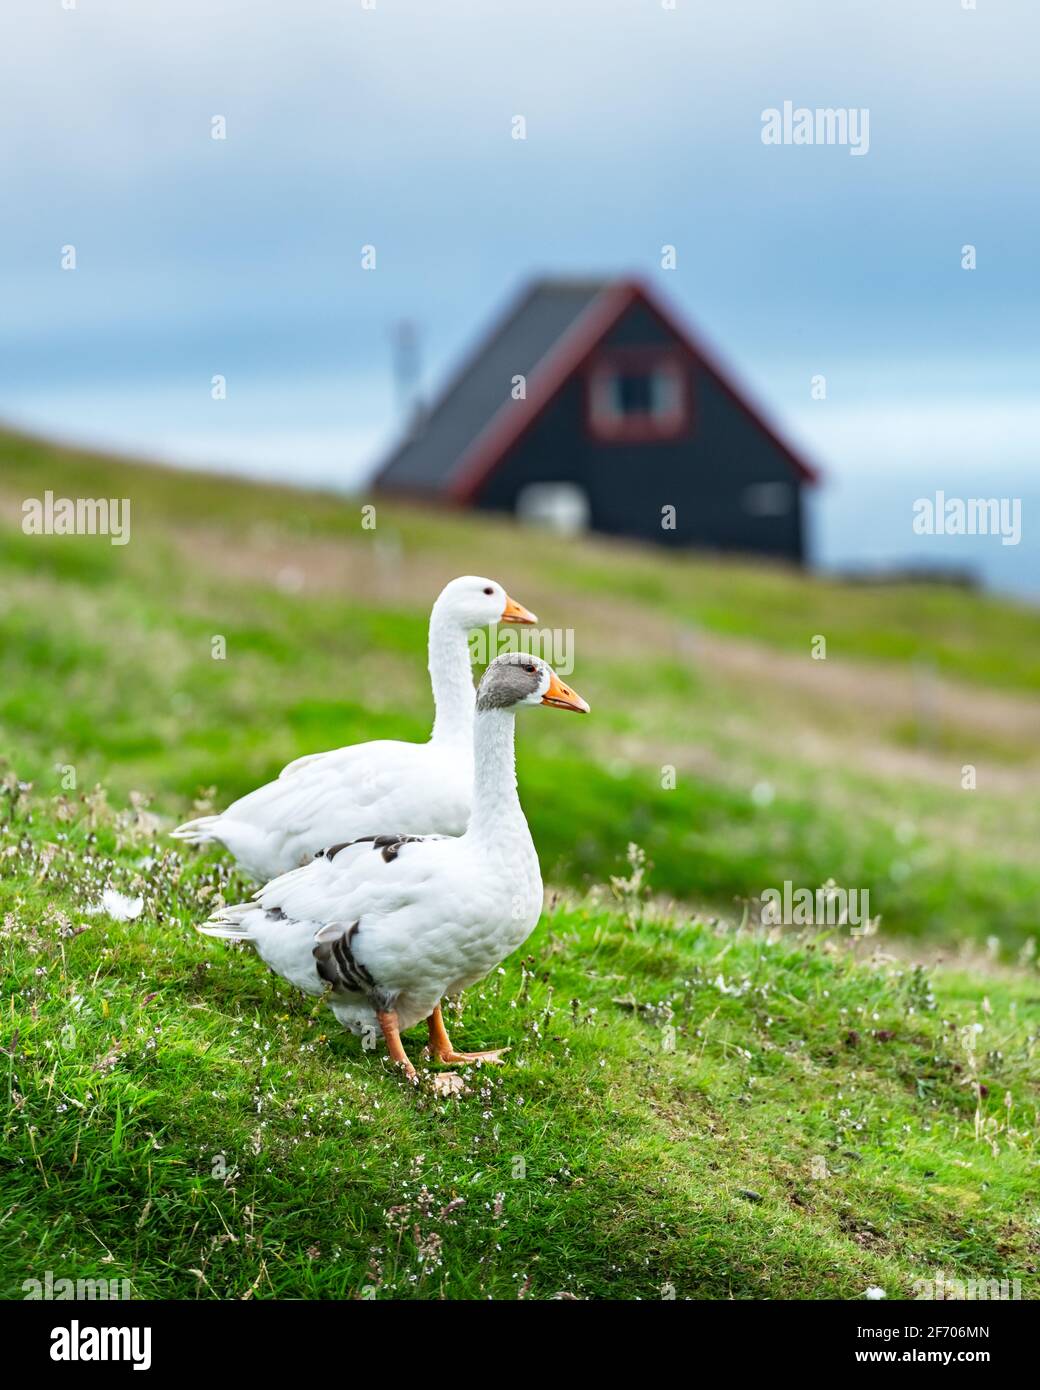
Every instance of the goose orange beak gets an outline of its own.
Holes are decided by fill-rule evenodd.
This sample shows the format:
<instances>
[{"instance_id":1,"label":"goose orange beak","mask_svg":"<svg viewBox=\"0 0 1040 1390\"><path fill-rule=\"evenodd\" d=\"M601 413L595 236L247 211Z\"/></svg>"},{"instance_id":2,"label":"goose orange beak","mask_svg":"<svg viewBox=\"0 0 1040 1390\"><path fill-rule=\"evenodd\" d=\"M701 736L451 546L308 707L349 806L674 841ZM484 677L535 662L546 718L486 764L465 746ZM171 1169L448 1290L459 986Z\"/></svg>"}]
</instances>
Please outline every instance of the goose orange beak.
<instances>
[{"instance_id":1,"label":"goose orange beak","mask_svg":"<svg viewBox=\"0 0 1040 1390\"><path fill-rule=\"evenodd\" d=\"M506 623L532 625L536 623L537 619L535 615L507 595L505 607L499 621Z\"/></svg>"},{"instance_id":2,"label":"goose orange beak","mask_svg":"<svg viewBox=\"0 0 1040 1390\"><path fill-rule=\"evenodd\" d=\"M559 680L554 671L551 675L549 686L541 701L542 704L587 714L591 709L587 702L571 688Z\"/></svg>"}]
</instances>

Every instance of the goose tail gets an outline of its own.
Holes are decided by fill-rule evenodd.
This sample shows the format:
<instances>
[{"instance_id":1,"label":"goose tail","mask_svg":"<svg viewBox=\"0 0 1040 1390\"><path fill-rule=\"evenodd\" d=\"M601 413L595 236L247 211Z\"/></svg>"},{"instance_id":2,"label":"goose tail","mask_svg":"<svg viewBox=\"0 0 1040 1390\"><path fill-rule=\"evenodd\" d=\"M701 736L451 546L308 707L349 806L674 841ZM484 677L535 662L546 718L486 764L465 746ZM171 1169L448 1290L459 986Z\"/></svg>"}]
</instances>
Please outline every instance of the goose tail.
<instances>
[{"instance_id":1,"label":"goose tail","mask_svg":"<svg viewBox=\"0 0 1040 1390\"><path fill-rule=\"evenodd\" d=\"M170 832L171 837L178 839L190 844L203 844L219 839L216 829L221 818L218 814L196 818L177 827Z\"/></svg>"},{"instance_id":2,"label":"goose tail","mask_svg":"<svg viewBox=\"0 0 1040 1390\"><path fill-rule=\"evenodd\" d=\"M239 941L252 940L254 939L249 931L243 928L237 928L217 923L209 923L202 925L198 925L194 928L198 933L212 938Z\"/></svg>"},{"instance_id":3,"label":"goose tail","mask_svg":"<svg viewBox=\"0 0 1040 1390\"><path fill-rule=\"evenodd\" d=\"M241 941L255 939L253 932L246 926L242 925L243 919L256 910L256 903L244 903L221 908L204 924L196 926L196 930L201 934L215 938Z\"/></svg>"}]
</instances>

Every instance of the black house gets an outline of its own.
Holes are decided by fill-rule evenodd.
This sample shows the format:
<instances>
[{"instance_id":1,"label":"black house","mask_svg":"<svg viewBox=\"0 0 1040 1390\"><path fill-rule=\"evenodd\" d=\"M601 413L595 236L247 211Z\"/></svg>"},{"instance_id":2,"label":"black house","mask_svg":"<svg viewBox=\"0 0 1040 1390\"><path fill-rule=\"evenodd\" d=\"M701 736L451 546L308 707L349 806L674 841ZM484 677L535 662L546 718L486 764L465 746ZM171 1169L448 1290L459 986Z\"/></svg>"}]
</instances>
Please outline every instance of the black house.
<instances>
[{"instance_id":1,"label":"black house","mask_svg":"<svg viewBox=\"0 0 1040 1390\"><path fill-rule=\"evenodd\" d=\"M642 284L629 280L582 282L543 280L532 285L479 347L379 471L374 483L379 491L502 511L572 530L584 528L668 544L762 553L803 561L802 487L817 475L772 429L704 348Z\"/></svg>"}]
</instances>

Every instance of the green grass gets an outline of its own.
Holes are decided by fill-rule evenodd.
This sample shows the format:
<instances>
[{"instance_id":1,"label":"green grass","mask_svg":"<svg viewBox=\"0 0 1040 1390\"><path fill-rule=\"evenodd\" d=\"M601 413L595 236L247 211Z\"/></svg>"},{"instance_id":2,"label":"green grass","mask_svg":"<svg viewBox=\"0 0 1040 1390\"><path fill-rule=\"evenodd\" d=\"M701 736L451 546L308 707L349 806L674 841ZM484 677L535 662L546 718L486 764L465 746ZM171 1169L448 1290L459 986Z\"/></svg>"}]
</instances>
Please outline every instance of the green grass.
<instances>
[{"instance_id":1,"label":"green grass","mask_svg":"<svg viewBox=\"0 0 1040 1390\"><path fill-rule=\"evenodd\" d=\"M491 520L380 506L376 532L361 529L358 502L138 467L0 435L0 1045L5 1107L0 1198L0 1295L18 1297L25 1278L128 1278L137 1297L855 1298L872 1284L906 1297L921 1277L1018 1278L1032 1298L1040 1243L1036 1145L1040 981L1036 972L1038 615L976 594L848 587L762 566L557 541ZM217 892L232 900L247 890L218 855L176 851L164 832L201 797L220 806L306 751L379 736L425 738L430 708L423 656L427 608L440 583L462 571L495 574L548 625L575 629L574 685L593 702L588 721L532 712L520 729L520 788L548 881L563 891L524 951L467 996L451 1031L468 1047L513 1046L505 1067L472 1074L469 1094L447 1101L412 1087L244 951L195 935ZM752 921L763 888L830 880L869 891L881 934L852 946L829 933L765 932ZM21 535L20 498L56 495L131 497L132 543ZM602 888L624 869L629 841L646 849L654 904ZM85 911L108 885L145 898L142 917L125 924ZM942 682L937 711L922 713L921 669ZM826 665L808 656L815 633L828 635ZM978 790L960 788L962 764L978 767ZM955 958L926 972L914 953Z\"/></svg>"},{"instance_id":2,"label":"green grass","mask_svg":"<svg viewBox=\"0 0 1040 1390\"><path fill-rule=\"evenodd\" d=\"M941 938L998 936L1012 958L1036 931L1039 719L1034 704L1005 688L1028 682L1040 651L1040 621L1033 612L980 597L921 587L907 593L836 585L777 569L616 548L608 565L598 542L569 546L489 520L380 508L379 529L366 532L351 501L94 459L0 436L0 503L0 696L0 741L20 776L54 792L72 765L80 788L102 781L119 795L146 789L170 818L183 818L202 788L220 805L247 791L301 753L373 737L423 738L429 726L429 694L422 660L430 595L459 568L496 573L552 627L574 626L575 683L594 703L594 718L579 730L552 719L527 721L519 751L528 812L549 879L582 888L617 871L630 840L649 849L659 892L728 911L787 879L810 888L829 880L868 891L888 931ZM124 548L97 537L25 537L16 525L21 499L48 488L60 495L113 495L131 498L132 539ZM925 725L909 691L923 661L971 676L942 696L942 713ZM809 652L812 634L829 634L828 672L846 683L832 696ZM908 752L930 762L930 779L893 779L889 766ZM901 702L889 711L860 673L890 681ZM276 583L286 565L302 565L299 593ZM961 791L961 766L979 765L979 790ZM718 664L730 649L751 654L734 670ZM715 646L703 656L697 642L710 624ZM227 660L210 656L217 635L226 641ZM997 789L1016 766L1025 784ZM753 793L763 783L774 801L757 805Z\"/></svg>"},{"instance_id":3,"label":"green grass","mask_svg":"<svg viewBox=\"0 0 1040 1390\"><path fill-rule=\"evenodd\" d=\"M919 1277L1020 1278L1028 1291L1040 1252L1036 1138L1037 983L999 979L939 999L918 967L856 960L826 936L779 934L587 901L555 906L521 956L470 992L453 1031L466 1046L512 1045L506 1067L471 1073L469 1094L446 1101L408 1083L268 972L248 950L200 940L192 931L215 891L237 892L220 861L181 858L127 818L22 798L0 843L4 878L5 1213L0 1229L0 1294L17 1297L25 1277L128 1278L137 1297L540 1298L678 1297L857 1298L872 1284L906 1297ZM147 898L141 918L125 924L83 914L83 906L109 881Z\"/></svg>"},{"instance_id":4,"label":"green grass","mask_svg":"<svg viewBox=\"0 0 1040 1390\"><path fill-rule=\"evenodd\" d=\"M445 513L437 515L380 502L380 528L392 531L405 552L418 548L446 560L453 574L461 548L479 558L486 569L531 559L551 569L563 594L604 596L645 607L719 634L752 638L778 648L805 652L815 634L823 634L842 657L914 663L976 683L1035 693L1040 686L1040 611L1035 606L939 585L876 585L815 579L810 586L799 572L774 565L594 543L565 550L555 540ZM131 497L134 535L158 522L169 532L208 524L242 525L257 533L276 531L298 544L369 541L377 534L360 530L360 502L211 475L190 482L181 471L141 467L133 462L60 449L26 437L0 434L4 486L12 497L39 497L48 486L57 496ZM57 575L97 583L123 569L127 548L87 544L74 557L69 543L53 547L43 562ZM41 563L38 537L20 544L12 560L36 572Z\"/></svg>"}]
</instances>

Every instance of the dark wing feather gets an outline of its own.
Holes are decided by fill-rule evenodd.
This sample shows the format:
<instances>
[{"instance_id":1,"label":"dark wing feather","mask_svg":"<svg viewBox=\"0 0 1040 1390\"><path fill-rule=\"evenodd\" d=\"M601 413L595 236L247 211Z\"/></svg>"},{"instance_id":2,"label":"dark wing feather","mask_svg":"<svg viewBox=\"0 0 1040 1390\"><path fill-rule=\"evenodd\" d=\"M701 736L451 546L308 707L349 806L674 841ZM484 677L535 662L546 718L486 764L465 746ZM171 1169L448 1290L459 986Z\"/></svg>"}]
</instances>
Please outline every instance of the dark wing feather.
<instances>
[{"instance_id":1,"label":"dark wing feather","mask_svg":"<svg viewBox=\"0 0 1040 1390\"><path fill-rule=\"evenodd\" d=\"M384 861L388 863L396 859L403 845L426 840L446 838L442 836L423 836L400 834L383 834L367 836L332 846L315 854L316 859L324 858L331 860L342 850L356 844L372 843L374 849L381 850Z\"/></svg>"},{"instance_id":2,"label":"dark wing feather","mask_svg":"<svg viewBox=\"0 0 1040 1390\"><path fill-rule=\"evenodd\" d=\"M353 939L359 930L360 922L356 922L340 936L333 940L320 942L313 950L319 976L333 987L334 991L369 993L374 989L375 983L369 971L355 958L352 948Z\"/></svg>"}]
</instances>

